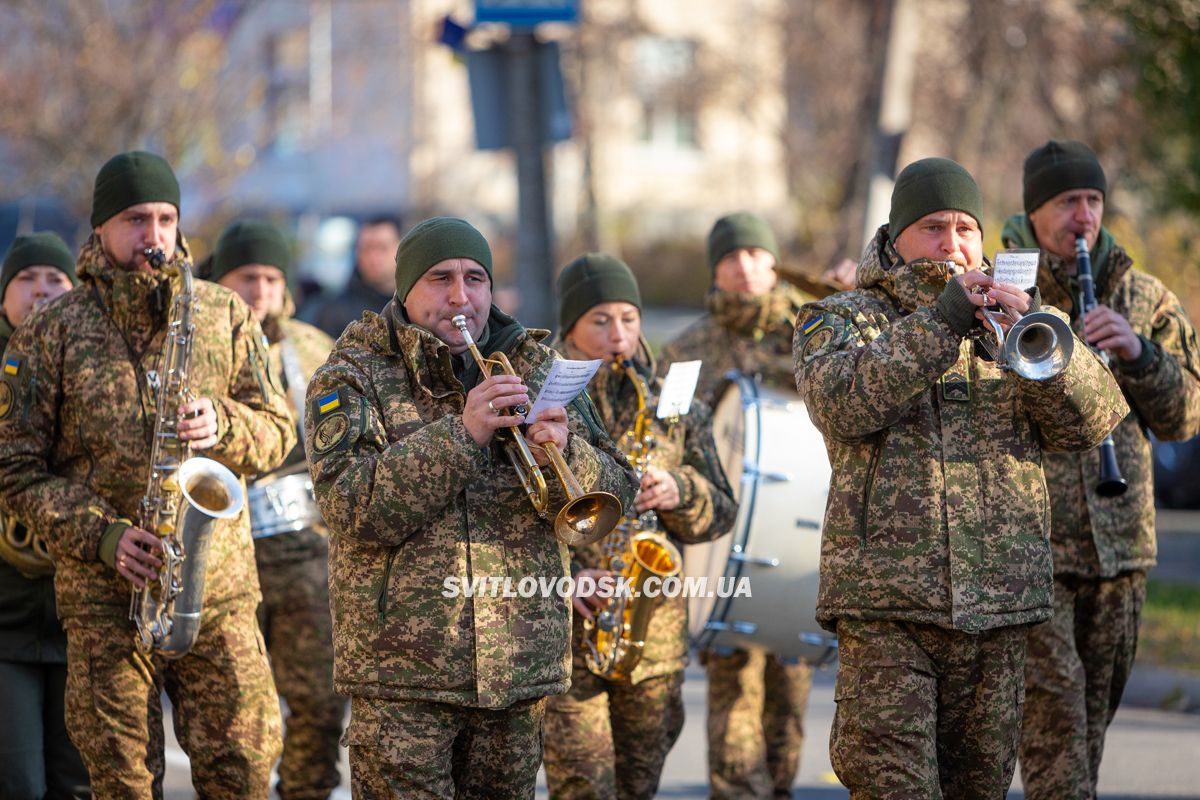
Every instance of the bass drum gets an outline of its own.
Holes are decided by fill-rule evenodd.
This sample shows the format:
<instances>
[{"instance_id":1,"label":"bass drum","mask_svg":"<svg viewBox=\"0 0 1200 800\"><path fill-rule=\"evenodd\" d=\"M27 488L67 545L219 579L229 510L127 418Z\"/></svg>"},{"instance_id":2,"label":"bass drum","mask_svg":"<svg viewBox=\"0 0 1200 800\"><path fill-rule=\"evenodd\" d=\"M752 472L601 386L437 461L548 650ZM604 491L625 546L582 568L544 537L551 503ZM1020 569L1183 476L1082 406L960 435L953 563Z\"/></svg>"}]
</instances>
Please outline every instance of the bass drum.
<instances>
[{"instance_id":1,"label":"bass drum","mask_svg":"<svg viewBox=\"0 0 1200 800\"><path fill-rule=\"evenodd\" d=\"M800 657L821 664L836 652L836 640L815 621L822 527L831 473L823 437L813 425L803 403L795 392L766 387L743 375L731 373L713 415L713 434L720 459L740 506L732 532L717 540L684 548L684 576L706 578L708 597L689 597L689 632L698 648L763 649L784 657ZM748 584L750 596L734 590Z\"/></svg>"}]
</instances>

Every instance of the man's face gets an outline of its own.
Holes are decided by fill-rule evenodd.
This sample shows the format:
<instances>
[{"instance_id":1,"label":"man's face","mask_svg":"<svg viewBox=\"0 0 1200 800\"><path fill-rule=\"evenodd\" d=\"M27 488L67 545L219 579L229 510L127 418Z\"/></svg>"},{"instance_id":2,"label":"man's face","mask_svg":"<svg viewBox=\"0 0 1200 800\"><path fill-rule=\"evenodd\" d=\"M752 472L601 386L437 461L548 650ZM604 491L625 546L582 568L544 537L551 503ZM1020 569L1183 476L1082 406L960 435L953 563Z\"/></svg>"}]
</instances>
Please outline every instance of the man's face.
<instances>
[{"instance_id":1,"label":"man's face","mask_svg":"<svg viewBox=\"0 0 1200 800\"><path fill-rule=\"evenodd\" d=\"M249 264L238 267L222 276L217 283L235 292L247 303L260 323L272 314L277 314L283 310L286 287L286 279L283 271L274 266L259 264Z\"/></svg>"},{"instance_id":2,"label":"man's face","mask_svg":"<svg viewBox=\"0 0 1200 800\"><path fill-rule=\"evenodd\" d=\"M63 294L72 288L72 284L65 273L53 266L35 266L25 267L12 278L5 290L2 306L5 315L13 326L20 325L37 304L47 302Z\"/></svg>"},{"instance_id":3,"label":"man's face","mask_svg":"<svg viewBox=\"0 0 1200 800\"><path fill-rule=\"evenodd\" d=\"M389 222L362 227L356 246L356 259L357 267L364 281L382 291L395 291L395 259L400 240L399 231Z\"/></svg>"},{"instance_id":4,"label":"man's face","mask_svg":"<svg viewBox=\"0 0 1200 800\"><path fill-rule=\"evenodd\" d=\"M631 303L619 301L596 304L582 315L572 326L565 338L576 347L589 359L603 359L607 361L618 361L635 356L639 343L641 318L639 309Z\"/></svg>"},{"instance_id":5,"label":"man's face","mask_svg":"<svg viewBox=\"0 0 1200 800\"><path fill-rule=\"evenodd\" d=\"M979 224L970 214L961 211L943 210L926 215L904 229L895 241L896 252L908 263L922 258L940 262L950 261L957 265L956 274L981 268L983 263L982 237Z\"/></svg>"},{"instance_id":6,"label":"man's face","mask_svg":"<svg viewBox=\"0 0 1200 800\"><path fill-rule=\"evenodd\" d=\"M95 233L99 236L104 253L112 264L119 269L126 270L153 271L142 252L148 248L162 249L168 260L173 256L177 237L178 209L168 202L147 202L128 207L95 228Z\"/></svg>"},{"instance_id":7,"label":"man's face","mask_svg":"<svg viewBox=\"0 0 1200 800\"><path fill-rule=\"evenodd\" d=\"M776 259L769 251L761 248L738 248L727 253L719 260L715 272L715 285L720 291L742 293L757 296L765 295L775 287L778 279L775 269Z\"/></svg>"},{"instance_id":8,"label":"man's face","mask_svg":"<svg viewBox=\"0 0 1200 800\"><path fill-rule=\"evenodd\" d=\"M1056 195L1027 215L1040 247L1074 264L1076 238L1081 235L1085 238L1089 251L1094 247L1099 234L1104 208L1104 194L1094 189L1072 189Z\"/></svg>"},{"instance_id":9,"label":"man's face","mask_svg":"<svg viewBox=\"0 0 1200 800\"><path fill-rule=\"evenodd\" d=\"M483 266L471 259L454 258L439 262L426 271L413 286L403 303L410 321L432 333L449 346L451 353L458 354L467 350L462 334L451 321L454 316L463 315L472 337L477 340L483 331L489 317L491 302L491 281Z\"/></svg>"}]
</instances>

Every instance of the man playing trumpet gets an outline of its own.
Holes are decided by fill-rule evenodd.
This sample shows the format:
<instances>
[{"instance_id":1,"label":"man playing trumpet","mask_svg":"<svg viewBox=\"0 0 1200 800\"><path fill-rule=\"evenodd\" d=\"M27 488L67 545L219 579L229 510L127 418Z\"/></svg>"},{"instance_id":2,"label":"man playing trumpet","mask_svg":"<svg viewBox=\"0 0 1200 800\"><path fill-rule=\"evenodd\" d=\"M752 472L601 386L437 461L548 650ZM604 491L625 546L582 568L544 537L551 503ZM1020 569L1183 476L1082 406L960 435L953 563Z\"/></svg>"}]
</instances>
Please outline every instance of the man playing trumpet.
<instances>
[{"instance_id":1,"label":"man playing trumpet","mask_svg":"<svg viewBox=\"0 0 1200 800\"><path fill-rule=\"evenodd\" d=\"M570 677L570 600L551 592L462 591L474 579L506 579L511 589L524 578L557 580L568 575L568 548L556 539L552 514L565 500L559 485L548 476L550 516L537 513L498 444L503 430L520 424L554 357L539 341L547 333L528 330L493 305L491 248L479 231L461 219L433 218L416 225L401 241L396 257L396 296L380 315L370 313L349 326L309 386L305 442L317 500L329 527L336 689L352 698L348 742L355 798L531 797L542 756L542 726L547 696L566 692ZM548 464L542 445L556 445L583 489L609 492L631 507L637 478L603 429L590 402L583 395L566 407L547 412L524 431L539 466ZM482 353L504 352L517 374L485 375L454 320L460 316Z\"/></svg>"},{"instance_id":2,"label":"man playing trumpet","mask_svg":"<svg viewBox=\"0 0 1200 800\"><path fill-rule=\"evenodd\" d=\"M1043 462L1051 498L1051 539L1054 567L1054 614L1051 621L1031 628L1026 673L1026 698L1020 754L1025 795L1031 799L1094 798L1106 729L1117 709L1134 660L1147 571L1157 562L1150 431L1163 440L1185 440L1200 433L1200 356L1193 327L1177 297L1154 277L1133 268L1133 260L1102 224L1107 188L1104 171L1092 150L1081 142L1052 140L1030 152L1024 164L1024 213L1009 217L1001 234L1007 247L1040 247L1038 286L1046 301L1069 311L1075 330L1108 356L1115 378L1132 409L1112 433L1116 462L1128 488L1119 495L1100 486L1100 451L1048 454ZM1076 248L1081 239L1089 257L1097 306L1083 314Z\"/></svg>"},{"instance_id":3,"label":"man playing trumpet","mask_svg":"<svg viewBox=\"0 0 1200 800\"><path fill-rule=\"evenodd\" d=\"M976 798L1004 796L1015 768L1028 625L1049 618L1052 598L1051 563L1046 526L1049 502L1040 465L1043 450L1086 450L1095 446L1128 410L1115 383L1098 359L1072 337L1058 343L1072 353L1059 373L1042 381L1022 377L1016 360L1003 372L971 334L980 328L980 306L996 302L1022 314L1038 302L1016 286L996 283L982 271L981 197L974 179L957 162L935 158L915 162L901 171L893 191L890 218L868 246L857 274L858 289L806 305L798 317L794 345L797 384L814 423L824 434L833 471L824 527L817 620L838 636L837 707L830 740L831 763L853 799L925 797Z\"/></svg>"}]
</instances>

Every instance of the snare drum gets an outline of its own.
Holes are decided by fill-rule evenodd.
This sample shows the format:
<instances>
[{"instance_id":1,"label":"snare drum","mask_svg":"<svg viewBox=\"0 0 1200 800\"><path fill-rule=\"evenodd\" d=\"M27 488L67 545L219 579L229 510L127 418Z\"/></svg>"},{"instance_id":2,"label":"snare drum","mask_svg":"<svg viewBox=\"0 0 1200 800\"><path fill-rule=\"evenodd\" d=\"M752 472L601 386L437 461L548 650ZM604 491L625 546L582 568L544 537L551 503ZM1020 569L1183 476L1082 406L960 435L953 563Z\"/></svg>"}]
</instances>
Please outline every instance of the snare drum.
<instances>
[{"instance_id":1,"label":"snare drum","mask_svg":"<svg viewBox=\"0 0 1200 800\"><path fill-rule=\"evenodd\" d=\"M719 456L740 506L733 530L716 541L684 547L684 573L688 576L707 576L708 594L714 594L713 585L722 585L725 596L689 598L689 634L699 648L764 649L784 657L802 657L818 664L836 653L836 639L815 622L822 527L831 471L823 438L813 425L797 393L766 387L745 376L730 372L728 384L713 414L713 433ZM751 596L733 596L742 577L747 578Z\"/></svg>"},{"instance_id":2,"label":"snare drum","mask_svg":"<svg viewBox=\"0 0 1200 800\"><path fill-rule=\"evenodd\" d=\"M279 476L269 476L256 482L247 490L248 504L251 519L252 535L255 539L304 530L323 523L323 519L316 504L312 481L305 463L300 465Z\"/></svg>"}]
</instances>

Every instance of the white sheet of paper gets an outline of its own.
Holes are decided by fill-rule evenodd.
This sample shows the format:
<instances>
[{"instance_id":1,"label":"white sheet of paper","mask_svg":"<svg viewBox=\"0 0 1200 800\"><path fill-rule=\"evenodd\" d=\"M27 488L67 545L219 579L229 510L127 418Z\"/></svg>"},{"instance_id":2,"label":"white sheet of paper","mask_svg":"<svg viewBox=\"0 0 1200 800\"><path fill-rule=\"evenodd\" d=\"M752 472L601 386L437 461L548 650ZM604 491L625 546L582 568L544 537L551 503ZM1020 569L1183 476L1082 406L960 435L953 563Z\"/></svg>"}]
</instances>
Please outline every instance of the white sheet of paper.
<instances>
[{"instance_id":1,"label":"white sheet of paper","mask_svg":"<svg viewBox=\"0 0 1200 800\"><path fill-rule=\"evenodd\" d=\"M1023 290L1036 286L1039 258L1039 249L1022 248L997 251L994 261L993 279L999 283L1005 283L1014 285Z\"/></svg>"},{"instance_id":2,"label":"white sheet of paper","mask_svg":"<svg viewBox=\"0 0 1200 800\"><path fill-rule=\"evenodd\" d=\"M542 412L553 408L563 408L575 398L588 384L603 361L599 359L587 361L559 359L554 361L547 377L526 418L526 423L535 423Z\"/></svg>"},{"instance_id":3,"label":"white sheet of paper","mask_svg":"<svg viewBox=\"0 0 1200 800\"><path fill-rule=\"evenodd\" d=\"M701 360L672 363L664 380L656 415L660 419L675 416L683 416L687 414L697 385L702 361Z\"/></svg>"}]
</instances>

